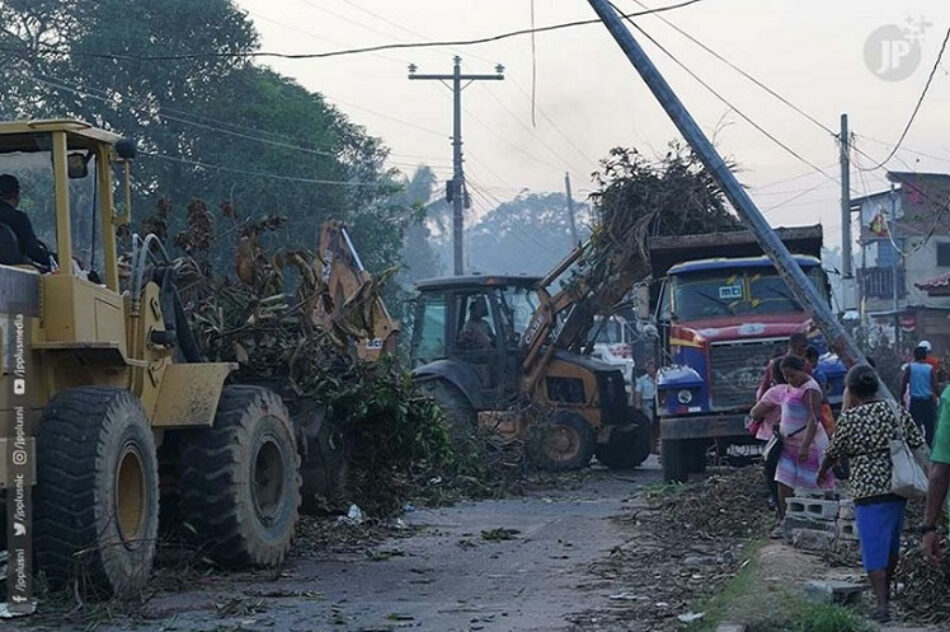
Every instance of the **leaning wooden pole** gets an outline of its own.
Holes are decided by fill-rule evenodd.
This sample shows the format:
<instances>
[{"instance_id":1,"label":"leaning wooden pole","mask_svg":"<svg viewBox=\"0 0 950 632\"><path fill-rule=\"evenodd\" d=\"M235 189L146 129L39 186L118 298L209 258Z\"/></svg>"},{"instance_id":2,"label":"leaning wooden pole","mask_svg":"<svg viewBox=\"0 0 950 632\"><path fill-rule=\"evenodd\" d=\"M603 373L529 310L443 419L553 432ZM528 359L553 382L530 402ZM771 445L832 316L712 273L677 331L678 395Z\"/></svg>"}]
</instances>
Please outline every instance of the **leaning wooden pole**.
<instances>
[{"instance_id":1,"label":"leaning wooden pole","mask_svg":"<svg viewBox=\"0 0 950 632\"><path fill-rule=\"evenodd\" d=\"M750 197L688 111L607 0L587 0L691 147L714 176L732 205L756 236L764 252L771 260L799 303L806 307L832 347L847 366L866 363L866 359L858 346L835 317L815 287L796 263L786 246L772 229ZM883 394L891 398L885 387Z\"/></svg>"}]
</instances>

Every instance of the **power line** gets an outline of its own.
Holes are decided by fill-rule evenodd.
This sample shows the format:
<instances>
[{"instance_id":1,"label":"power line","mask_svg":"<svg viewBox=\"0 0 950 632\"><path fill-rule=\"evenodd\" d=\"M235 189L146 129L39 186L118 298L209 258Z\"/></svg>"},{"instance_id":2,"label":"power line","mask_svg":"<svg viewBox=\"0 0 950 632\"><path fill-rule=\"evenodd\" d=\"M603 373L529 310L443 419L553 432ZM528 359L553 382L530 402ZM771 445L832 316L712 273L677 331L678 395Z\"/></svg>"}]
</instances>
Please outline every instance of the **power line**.
<instances>
[{"instance_id":1,"label":"power line","mask_svg":"<svg viewBox=\"0 0 950 632\"><path fill-rule=\"evenodd\" d=\"M629 17L625 15L614 5L610 3L614 10L624 18L629 24L643 35L660 50L718 99L734 111L742 118L775 144L804 164L834 182L839 182L835 178L813 163L802 156L757 123L722 95L685 64L681 61L647 32Z\"/></svg>"},{"instance_id":2,"label":"power line","mask_svg":"<svg viewBox=\"0 0 950 632\"><path fill-rule=\"evenodd\" d=\"M267 57L289 59L322 59L392 50L430 48L443 48L455 46L469 46L483 44L536 33L548 32L601 23L599 19L590 19L562 23L531 29L523 29L472 39L384 44L321 52L293 54L267 51L252 51L185 53L154 55L136 55L64 49L47 46L39 46L44 50L23 50L6 46L0 46L0 50L17 54L43 53L66 56L75 55L95 58L125 61L161 61L229 58L254 58ZM675 10L699 3L705 0L685 0L685 1L646 11L622 14L628 18L654 14Z\"/></svg>"},{"instance_id":3,"label":"power line","mask_svg":"<svg viewBox=\"0 0 950 632\"><path fill-rule=\"evenodd\" d=\"M534 138L556 159L560 161L567 167L571 167L571 162L553 148L530 126L519 118L515 112L492 92L488 92L489 96L505 110L519 126L520 126L530 135Z\"/></svg>"},{"instance_id":4,"label":"power line","mask_svg":"<svg viewBox=\"0 0 950 632\"><path fill-rule=\"evenodd\" d=\"M539 104L534 104L538 112L571 147L587 162L594 166L597 166L597 161L591 158L562 130L555 120L551 118ZM515 86L530 103L531 97L520 83L513 77L509 77Z\"/></svg>"},{"instance_id":5,"label":"power line","mask_svg":"<svg viewBox=\"0 0 950 632\"><path fill-rule=\"evenodd\" d=\"M949 27L942 43L936 60L929 74L928 78L909 119L906 124L897 142L884 160L874 166L869 168L869 170L875 170L883 167L896 153L905 139L918 114L932 83L937 70L940 66L943 55L950 40L950 29Z\"/></svg>"},{"instance_id":6,"label":"power line","mask_svg":"<svg viewBox=\"0 0 950 632\"><path fill-rule=\"evenodd\" d=\"M670 27L713 56L731 68L781 102L832 136L836 136L836 132L816 118L741 68L660 14L658 18ZM650 8L639 0L633 0L637 4L645 9Z\"/></svg>"},{"instance_id":7,"label":"power line","mask_svg":"<svg viewBox=\"0 0 950 632\"><path fill-rule=\"evenodd\" d=\"M328 185L371 187L391 187L398 188L397 184L390 182L368 182L356 180L346 181L311 178L305 178L264 172L252 171L217 165L159 153L139 150L138 154L146 156L207 169L210 169L244 175L298 183Z\"/></svg>"},{"instance_id":8,"label":"power line","mask_svg":"<svg viewBox=\"0 0 950 632\"><path fill-rule=\"evenodd\" d=\"M217 133L292 151L336 159L340 154L327 151L279 141L234 131L213 125L193 121L166 113L162 107L153 113L148 108L125 104L129 109L152 113L156 116L196 128L203 129ZM99 94L109 94L105 91L79 86L71 85L63 81L59 83L32 75L28 77L39 83L84 97L115 104L114 99ZM409 167L416 166L416 163L393 159L387 156L386 161L399 166ZM255 128L238 128L260 133L278 137L275 133ZM195 117L215 121L207 117L200 117ZM402 154L391 154L396 157ZM119 93L115 92L121 96L126 96Z\"/></svg>"}]
</instances>

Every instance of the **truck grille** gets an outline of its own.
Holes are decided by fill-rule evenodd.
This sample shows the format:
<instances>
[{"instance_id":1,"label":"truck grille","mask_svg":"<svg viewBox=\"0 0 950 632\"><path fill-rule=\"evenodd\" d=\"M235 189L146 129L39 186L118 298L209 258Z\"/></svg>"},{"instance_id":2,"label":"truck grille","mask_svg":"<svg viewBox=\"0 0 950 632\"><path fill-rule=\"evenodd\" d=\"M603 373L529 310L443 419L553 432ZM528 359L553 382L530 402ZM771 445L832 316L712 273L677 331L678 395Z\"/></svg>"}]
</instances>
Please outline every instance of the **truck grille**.
<instances>
[{"instance_id":1,"label":"truck grille","mask_svg":"<svg viewBox=\"0 0 950 632\"><path fill-rule=\"evenodd\" d=\"M745 342L713 343L710 348L711 406L713 410L730 410L738 408L750 408L755 402L755 393L766 367L776 348L784 343L785 339L767 339Z\"/></svg>"}]
</instances>

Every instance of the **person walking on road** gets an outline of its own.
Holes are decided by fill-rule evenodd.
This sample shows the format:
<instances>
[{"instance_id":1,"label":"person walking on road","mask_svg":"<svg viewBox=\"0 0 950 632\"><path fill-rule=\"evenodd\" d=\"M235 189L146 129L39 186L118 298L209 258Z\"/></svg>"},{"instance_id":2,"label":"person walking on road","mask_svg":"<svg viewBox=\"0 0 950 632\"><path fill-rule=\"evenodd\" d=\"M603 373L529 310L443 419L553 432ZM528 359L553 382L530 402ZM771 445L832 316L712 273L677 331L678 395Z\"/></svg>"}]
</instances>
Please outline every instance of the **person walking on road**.
<instances>
[{"instance_id":1,"label":"person walking on road","mask_svg":"<svg viewBox=\"0 0 950 632\"><path fill-rule=\"evenodd\" d=\"M786 500L798 489L834 488L834 476L825 477L819 486L816 477L821 460L828 443L828 438L820 422L821 389L806 371L806 360L796 356L786 356L781 361L781 370L787 382L787 388L775 387L781 391L766 394L761 402L753 408L752 415L757 418L761 417L777 404L771 402L777 400L781 409L779 427L780 452L774 478L778 486L778 509L780 518L784 521ZM778 536L778 530L773 530L773 536Z\"/></svg>"},{"instance_id":2,"label":"person walking on road","mask_svg":"<svg viewBox=\"0 0 950 632\"><path fill-rule=\"evenodd\" d=\"M882 622L889 620L890 588L898 560L906 499L891 493L892 463L890 453L890 440L902 434L911 450L924 444L924 439L909 413L894 402L879 399L880 381L874 369L868 366L856 366L847 373L846 381L852 406L839 417L835 435L823 459L816 480L821 485L831 477L830 470L838 459L848 457L850 464L850 488L855 506L855 514L863 563L876 599L873 618Z\"/></svg>"},{"instance_id":3,"label":"person walking on road","mask_svg":"<svg viewBox=\"0 0 950 632\"><path fill-rule=\"evenodd\" d=\"M947 543L937 531L937 520L946 502L946 511L950 514L950 503L948 503L948 489L950 489L950 389L946 389L941 396L938 421L932 448L928 489L925 506L924 522L920 530L922 534L922 546L925 557L929 563L936 566L946 554Z\"/></svg>"},{"instance_id":4,"label":"person walking on road","mask_svg":"<svg viewBox=\"0 0 950 632\"><path fill-rule=\"evenodd\" d=\"M650 422L653 451L656 452L659 444L659 426L655 409L656 387L656 366L652 360L647 360L643 373L635 381L633 394L635 407L640 410L646 415Z\"/></svg>"},{"instance_id":5,"label":"person walking on road","mask_svg":"<svg viewBox=\"0 0 950 632\"><path fill-rule=\"evenodd\" d=\"M922 345L915 348L913 361L908 364L902 375L901 388L901 393L909 392L909 412L918 426L924 433L928 446L932 447L937 413L937 379L936 372L932 365L927 362L927 349Z\"/></svg>"},{"instance_id":6,"label":"person walking on road","mask_svg":"<svg viewBox=\"0 0 950 632\"><path fill-rule=\"evenodd\" d=\"M764 442L763 457L763 469L766 486L770 495L770 508L776 511L778 522L776 529L780 528L784 513L779 501L778 485L774 478L781 451L780 446L772 443L779 430L781 415L781 403L789 387L781 370L782 355L770 362L770 369L773 374L771 382L775 385L760 395L756 405L749 414L752 420L749 428L756 439Z\"/></svg>"}]
</instances>

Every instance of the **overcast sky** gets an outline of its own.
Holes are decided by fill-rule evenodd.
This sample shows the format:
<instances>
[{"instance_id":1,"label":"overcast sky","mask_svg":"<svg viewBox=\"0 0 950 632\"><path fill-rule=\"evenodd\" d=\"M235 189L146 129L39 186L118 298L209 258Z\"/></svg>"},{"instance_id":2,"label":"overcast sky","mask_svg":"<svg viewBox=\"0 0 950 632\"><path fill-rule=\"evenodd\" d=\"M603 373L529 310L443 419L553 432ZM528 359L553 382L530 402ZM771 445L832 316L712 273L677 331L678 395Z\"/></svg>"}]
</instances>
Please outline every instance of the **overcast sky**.
<instances>
[{"instance_id":1,"label":"overcast sky","mask_svg":"<svg viewBox=\"0 0 950 632\"><path fill-rule=\"evenodd\" d=\"M532 54L529 36L457 49L404 50L320 60L270 60L263 62L320 93L392 148L393 165L409 172L419 161L433 166L443 179L451 173L452 93L437 82L407 80L407 65L414 61L424 73L450 73L453 54L461 54L465 72L490 73L498 62L507 68L504 82L477 82L463 93L463 132L467 174L479 212L523 189L560 190L565 170L571 172L578 198L590 187L590 171L612 146L634 146L651 154L679 135L605 29L597 24L537 35L537 91L536 126L531 123ZM950 4L944 0L708 0L661 15L784 96L830 128L837 130L840 112L849 113L860 150L882 160L900 134L918 98L950 22ZM775 226L823 222L830 245L840 238L838 153L832 136L766 93L653 16L639 18L639 24L679 59L747 115L812 164L825 170L827 178L773 143L705 89L654 46L645 42L648 53L709 135L714 133L720 151L741 165L740 179L752 188L753 197ZM531 0L237 0L254 21L262 37L262 49L290 53L312 52L394 42L475 38L529 27ZM895 170L950 172L950 57L948 53L904 146L889 166ZM920 33L920 63L914 68L901 58L904 79L889 81L879 78L864 59L865 45L876 29L890 24L913 27ZM586 0L534 0L537 26L595 17ZM885 187L882 171L863 173L852 173L852 192L857 196ZM618 5L631 11L641 9L634 0L619 0ZM643 0L651 8L667 2Z\"/></svg>"}]
</instances>

